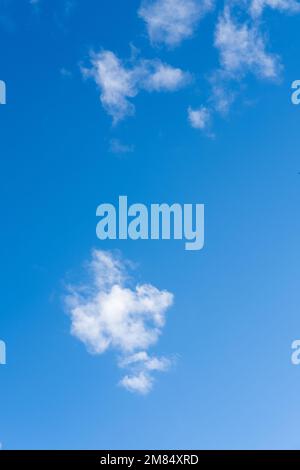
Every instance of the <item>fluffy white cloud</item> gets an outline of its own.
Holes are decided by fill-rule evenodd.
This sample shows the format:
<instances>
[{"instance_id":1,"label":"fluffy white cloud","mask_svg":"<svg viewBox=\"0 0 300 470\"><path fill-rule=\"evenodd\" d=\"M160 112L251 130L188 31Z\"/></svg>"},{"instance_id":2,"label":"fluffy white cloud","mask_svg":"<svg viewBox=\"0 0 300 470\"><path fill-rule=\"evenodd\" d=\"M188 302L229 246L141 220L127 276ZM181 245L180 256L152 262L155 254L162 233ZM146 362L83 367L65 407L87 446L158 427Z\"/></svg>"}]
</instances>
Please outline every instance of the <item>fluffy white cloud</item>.
<instances>
[{"instance_id":1,"label":"fluffy white cloud","mask_svg":"<svg viewBox=\"0 0 300 470\"><path fill-rule=\"evenodd\" d=\"M203 106L197 109L194 109L190 107L188 109L188 119L191 126L196 129L200 129L203 130L207 128L210 122L210 111L205 107Z\"/></svg>"},{"instance_id":2,"label":"fluffy white cloud","mask_svg":"<svg viewBox=\"0 0 300 470\"><path fill-rule=\"evenodd\" d=\"M253 17L259 17L262 13L266 6L267 7L281 11L294 14L300 12L300 3L295 0L252 0L251 3L250 10Z\"/></svg>"},{"instance_id":3,"label":"fluffy white cloud","mask_svg":"<svg viewBox=\"0 0 300 470\"><path fill-rule=\"evenodd\" d=\"M105 110L113 117L114 124L128 116L134 114L135 108L130 99L134 98L141 90L145 90L149 92L155 91L159 92L164 91L175 91L186 85L190 78L190 74L183 72L180 68L175 68L158 60L135 59L126 64L117 57L113 52L105 50L97 54L92 54L91 59L92 68L86 69L82 69L84 75L93 78L101 91L100 99Z\"/></svg>"},{"instance_id":4,"label":"fluffy white cloud","mask_svg":"<svg viewBox=\"0 0 300 470\"><path fill-rule=\"evenodd\" d=\"M139 15L146 23L149 36L152 42L157 42L164 43L170 46L175 46L182 42L183 40L192 36L199 21L205 14L213 8L214 0L145 0L142 5L139 11Z\"/></svg>"},{"instance_id":5,"label":"fluffy white cloud","mask_svg":"<svg viewBox=\"0 0 300 470\"><path fill-rule=\"evenodd\" d=\"M151 389L153 381L152 372L166 370L169 364L168 360L164 358L150 357L146 351L158 341L165 323L166 312L173 302L173 295L166 291L161 291L150 284L137 285L133 288L128 286L128 276L125 264L108 252L94 251L92 255L92 260L89 264L89 271L91 275L91 281L89 285L76 287L70 286L66 298L66 304L72 320L72 334L82 341L92 354L101 354L109 349L115 350L121 357L118 362L120 367L129 369L130 374L122 379L121 384L128 389L146 393Z\"/></svg>"},{"instance_id":6,"label":"fluffy white cloud","mask_svg":"<svg viewBox=\"0 0 300 470\"><path fill-rule=\"evenodd\" d=\"M220 16L215 33L215 45L218 49L220 54L220 60L222 69L227 73L229 77L237 78L242 77L246 72L251 72L260 77L260 78L273 79L278 76L280 69L280 65L277 56L267 52L266 47L266 43L264 37L255 23L250 23L246 22L240 23L233 18L229 8L225 8L224 13Z\"/></svg>"},{"instance_id":7,"label":"fluffy white cloud","mask_svg":"<svg viewBox=\"0 0 300 470\"><path fill-rule=\"evenodd\" d=\"M150 392L152 388L153 384L153 379L144 373L142 372L138 374L130 376L126 376L121 380L120 384L129 391L132 392L136 392L142 394L146 394Z\"/></svg>"},{"instance_id":8,"label":"fluffy white cloud","mask_svg":"<svg viewBox=\"0 0 300 470\"><path fill-rule=\"evenodd\" d=\"M156 61L143 61L143 67L145 71L145 76L141 83L142 87L148 91L175 91L182 86L187 83L190 77L189 73L184 73L181 69L173 67L156 60Z\"/></svg>"}]
</instances>

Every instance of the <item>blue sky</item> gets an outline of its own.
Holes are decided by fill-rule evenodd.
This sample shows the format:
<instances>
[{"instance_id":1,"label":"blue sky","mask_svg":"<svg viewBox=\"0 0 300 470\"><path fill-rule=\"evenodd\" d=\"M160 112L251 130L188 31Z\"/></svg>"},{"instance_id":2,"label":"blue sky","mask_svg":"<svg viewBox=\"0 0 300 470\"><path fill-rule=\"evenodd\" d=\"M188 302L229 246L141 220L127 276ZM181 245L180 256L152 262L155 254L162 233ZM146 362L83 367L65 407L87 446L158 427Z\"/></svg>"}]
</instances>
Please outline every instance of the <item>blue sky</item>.
<instances>
[{"instance_id":1,"label":"blue sky","mask_svg":"<svg viewBox=\"0 0 300 470\"><path fill-rule=\"evenodd\" d=\"M38 1L2 0L0 10L0 78L7 84L7 104L0 107L1 306L0 337L7 345L7 365L0 368L0 441L4 449L148 449L298 448L300 368L291 365L291 343L300 336L299 297L299 176L298 127L300 108L291 104L291 84L300 75L298 5L294 0L229 2L175 1L145 2L112 0ZM147 393L135 393L118 385L125 373L118 365L120 350L112 345L98 354L71 333L72 315L66 306L67 286L91 282L85 273L94 251L132 262L130 292L135 297L135 286L149 284L157 289L157 295L167 292L175 299L159 312L167 319L159 337L146 350L150 358L167 358L171 363L167 371L153 373L153 388ZM117 203L118 196L125 194L132 203L205 203L205 248L197 252L185 251L182 241L99 241L96 236L96 207L103 202ZM175 16L168 14L172 2L175 6ZM116 282L122 293L123 281Z\"/></svg>"}]
</instances>

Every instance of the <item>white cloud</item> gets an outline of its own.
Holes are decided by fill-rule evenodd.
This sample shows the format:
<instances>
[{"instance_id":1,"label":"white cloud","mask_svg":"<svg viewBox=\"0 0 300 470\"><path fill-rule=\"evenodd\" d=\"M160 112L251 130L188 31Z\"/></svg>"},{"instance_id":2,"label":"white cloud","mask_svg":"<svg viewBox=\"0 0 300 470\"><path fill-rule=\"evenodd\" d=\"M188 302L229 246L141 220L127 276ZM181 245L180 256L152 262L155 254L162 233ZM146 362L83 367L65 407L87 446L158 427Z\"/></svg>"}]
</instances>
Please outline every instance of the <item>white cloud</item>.
<instances>
[{"instance_id":1,"label":"white cloud","mask_svg":"<svg viewBox=\"0 0 300 470\"><path fill-rule=\"evenodd\" d=\"M122 359L119 363L121 367L125 367L132 366L138 367L142 364L144 370L160 371L164 371L168 369L170 365L170 361L168 359L164 358L150 357L146 351L141 351L130 355Z\"/></svg>"},{"instance_id":2,"label":"white cloud","mask_svg":"<svg viewBox=\"0 0 300 470\"><path fill-rule=\"evenodd\" d=\"M183 40L192 36L199 21L205 14L213 8L214 4L214 0L145 0L142 5L139 11L139 15L146 23L149 37L152 42L164 43L170 46L175 46L181 43Z\"/></svg>"},{"instance_id":3,"label":"white cloud","mask_svg":"<svg viewBox=\"0 0 300 470\"><path fill-rule=\"evenodd\" d=\"M266 7L279 10L279 11L284 12L295 14L300 12L300 3L295 0L252 0L251 3L250 9L252 16L256 18L260 16L263 12Z\"/></svg>"},{"instance_id":4,"label":"white cloud","mask_svg":"<svg viewBox=\"0 0 300 470\"><path fill-rule=\"evenodd\" d=\"M152 372L168 369L169 361L165 358L150 357L146 351L157 343L165 323L166 312L173 303L173 295L166 291L161 291L150 284L137 285L133 288L128 286L129 282L126 264L121 261L109 252L93 251L92 260L89 264L89 271L91 275L91 281L89 285L77 287L70 286L66 298L66 305L72 321L72 334L82 341L91 354L101 354L110 349L114 350L120 356L119 363L120 367L129 369L130 374L122 379L121 384L129 389L145 393L151 389L153 381Z\"/></svg>"},{"instance_id":5,"label":"white cloud","mask_svg":"<svg viewBox=\"0 0 300 470\"><path fill-rule=\"evenodd\" d=\"M241 21L238 14L236 16L227 4L219 18L216 27L214 45L218 49L220 66L210 77L211 95L209 102L212 108L210 112L216 111L221 114L225 115L229 110L236 97L239 92L238 87L240 82L245 78L247 74L252 74L260 79L269 80L276 80L280 75L282 67L279 59L277 55L268 52L266 39L261 31L259 23L251 18Z\"/></svg>"},{"instance_id":6,"label":"white cloud","mask_svg":"<svg viewBox=\"0 0 300 470\"><path fill-rule=\"evenodd\" d=\"M95 81L101 92L100 99L103 106L110 116L111 115L115 124L126 117L134 114L135 108L130 100L136 96L141 90L145 90L149 92L156 91L175 91L186 85L190 78L189 74L182 71L181 69L172 67L158 60L134 59L125 65L113 52L105 50L97 54L92 54L91 59L92 67L89 69L83 68L82 71L85 77L92 77Z\"/></svg>"},{"instance_id":7,"label":"white cloud","mask_svg":"<svg viewBox=\"0 0 300 470\"><path fill-rule=\"evenodd\" d=\"M205 130L209 125L211 116L210 115L210 111L205 107L203 106L197 109L194 109L190 107L188 109L188 119L191 126L196 129Z\"/></svg>"},{"instance_id":8,"label":"white cloud","mask_svg":"<svg viewBox=\"0 0 300 470\"><path fill-rule=\"evenodd\" d=\"M148 393L151 389L153 385L153 378L150 372L158 371L162 372L168 370L171 364L170 360L164 358L150 357L145 351L141 351L125 358L118 364L123 368L130 368L132 372L121 380L120 384L128 390L131 391L135 391L144 394Z\"/></svg>"},{"instance_id":9,"label":"white cloud","mask_svg":"<svg viewBox=\"0 0 300 470\"><path fill-rule=\"evenodd\" d=\"M120 385L121 385L129 391L132 392L136 392L142 394L148 394L151 390L153 385L153 381L151 377L142 372L137 375L130 376L126 376L121 380Z\"/></svg>"},{"instance_id":10,"label":"white cloud","mask_svg":"<svg viewBox=\"0 0 300 470\"><path fill-rule=\"evenodd\" d=\"M277 55L268 51L267 39L262 30L261 21L253 15L249 15L249 7L255 6L257 13L267 5L280 8L285 1L291 4L294 0L244 0L240 3L236 0L225 1L225 6L218 19L215 30L214 45L219 53L219 66L210 76L209 80L211 88L211 93L206 105L198 109L189 108L188 113L189 121L192 126L203 130L210 124L214 113L226 114L241 91L241 84L249 73L260 79L274 81L280 77L282 67L280 59Z\"/></svg>"},{"instance_id":11,"label":"white cloud","mask_svg":"<svg viewBox=\"0 0 300 470\"><path fill-rule=\"evenodd\" d=\"M124 118L125 116L134 114L134 106L129 100L137 95L138 91L133 71L124 68L121 62L113 52L108 51L104 51L98 54L94 54L91 59L92 61L92 68L83 70L84 74L93 77L101 92L100 98L103 106L110 115L112 116L115 123Z\"/></svg>"},{"instance_id":12,"label":"white cloud","mask_svg":"<svg viewBox=\"0 0 300 470\"><path fill-rule=\"evenodd\" d=\"M215 45L218 49L220 54L220 60L222 69L232 78L242 78L246 73L251 72L261 78L270 79L274 79L278 76L281 67L277 56L267 52L265 39L256 24L247 22L240 23L233 18L229 8L225 8L224 13L220 16L215 33Z\"/></svg>"},{"instance_id":13,"label":"white cloud","mask_svg":"<svg viewBox=\"0 0 300 470\"><path fill-rule=\"evenodd\" d=\"M155 61L147 62L144 61L144 65L146 68L149 67L149 74L148 71L145 75L144 82L142 86L148 91L175 91L182 86L188 82L189 78L189 74L183 72L181 69L170 66L159 61ZM150 68L152 70L150 73Z\"/></svg>"}]
</instances>

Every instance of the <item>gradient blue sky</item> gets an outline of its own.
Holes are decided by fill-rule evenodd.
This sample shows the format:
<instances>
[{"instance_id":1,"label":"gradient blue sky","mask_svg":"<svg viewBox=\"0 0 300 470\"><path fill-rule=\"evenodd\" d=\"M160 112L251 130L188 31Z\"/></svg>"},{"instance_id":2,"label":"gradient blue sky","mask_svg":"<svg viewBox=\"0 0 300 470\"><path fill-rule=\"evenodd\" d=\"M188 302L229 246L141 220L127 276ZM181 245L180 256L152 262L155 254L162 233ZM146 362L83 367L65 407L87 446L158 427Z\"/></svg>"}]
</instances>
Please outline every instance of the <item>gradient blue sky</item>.
<instances>
[{"instance_id":1,"label":"gradient blue sky","mask_svg":"<svg viewBox=\"0 0 300 470\"><path fill-rule=\"evenodd\" d=\"M300 108L291 105L291 81L300 78L299 17L267 9L261 21L269 51L280 55L283 67L275 84L247 72L238 83L239 94L226 116L214 115L211 131L214 138L188 124L187 106L198 107L209 98L210 90L207 77L219 67L218 52L213 46L213 33L223 2L201 22L193 37L174 48L150 44L143 21L137 15L141 0L79 0L72 2L42 0L35 6L24 0L0 1L0 78L7 83L7 105L0 107L1 158L0 162L1 266L1 295L0 338L7 343L8 365L0 368L0 441L5 449L81 449L196 448L201 449L256 448L299 448L299 420L300 367L291 366L291 342L300 337L300 280L299 221L300 168L299 141ZM157 375L153 391L145 397L130 393L117 386L121 376L112 350L100 356L89 355L84 345L70 334L70 319L63 306L66 283L79 276L92 248L118 251L137 264L136 279L170 291L176 298L167 315L167 323L153 351L166 356L177 356L176 364L166 373ZM183 243L170 241L100 242L96 237L96 206L103 202L116 203L119 195L126 194L131 202L204 203L206 207L205 249L198 252L185 252ZM90 50L111 50L121 58L129 57L132 42L143 57L159 60L188 71L195 77L187 87L173 93L141 93L133 100L137 112L114 127L98 98L100 94L92 80L83 80L79 64L88 64ZM109 150L112 138L135 148L132 152L117 155Z\"/></svg>"}]
</instances>

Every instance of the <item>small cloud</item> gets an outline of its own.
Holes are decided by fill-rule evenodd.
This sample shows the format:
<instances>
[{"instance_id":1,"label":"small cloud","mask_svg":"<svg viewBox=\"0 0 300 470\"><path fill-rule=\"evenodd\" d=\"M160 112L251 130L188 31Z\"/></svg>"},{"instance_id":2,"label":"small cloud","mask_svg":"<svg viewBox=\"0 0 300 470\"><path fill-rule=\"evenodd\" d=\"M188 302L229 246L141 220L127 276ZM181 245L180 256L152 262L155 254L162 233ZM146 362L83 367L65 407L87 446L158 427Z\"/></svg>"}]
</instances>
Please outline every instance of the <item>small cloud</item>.
<instances>
[{"instance_id":1,"label":"small cloud","mask_svg":"<svg viewBox=\"0 0 300 470\"><path fill-rule=\"evenodd\" d=\"M142 370L157 371L166 371L170 366L170 360L163 358L151 357L144 351L142 351L122 359L119 363L120 367L130 367L128 366L139 368L142 366Z\"/></svg>"},{"instance_id":2,"label":"small cloud","mask_svg":"<svg viewBox=\"0 0 300 470\"><path fill-rule=\"evenodd\" d=\"M149 66L149 72L145 76L143 85L144 89L151 92L152 91L162 92L165 91L171 92L177 90L186 84L191 78L189 74L185 72L178 68L175 68L167 64L162 63L160 60L154 60L152 61L144 62L144 66Z\"/></svg>"},{"instance_id":3,"label":"small cloud","mask_svg":"<svg viewBox=\"0 0 300 470\"><path fill-rule=\"evenodd\" d=\"M192 37L200 19L213 9L215 1L213 0L146 0L143 1L138 13L140 17L144 20L147 26L147 30L151 41L155 43L164 43L169 46L177 46L185 39Z\"/></svg>"},{"instance_id":4,"label":"small cloud","mask_svg":"<svg viewBox=\"0 0 300 470\"><path fill-rule=\"evenodd\" d=\"M120 382L120 384L129 391L143 394L147 394L153 387L153 378L150 372L158 371L163 372L168 370L171 365L171 360L164 358L151 357L144 351L142 351L127 357L120 362L119 366L123 368L128 368L132 370L130 375L126 375Z\"/></svg>"},{"instance_id":5,"label":"small cloud","mask_svg":"<svg viewBox=\"0 0 300 470\"><path fill-rule=\"evenodd\" d=\"M131 392L135 392L141 394L148 394L151 390L153 385L153 381L151 376L145 374L145 373L142 372L137 375L135 375L129 376L127 375L120 381L120 385L124 387L126 389Z\"/></svg>"},{"instance_id":6,"label":"small cloud","mask_svg":"<svg viewBox=\"0 0 300 470\"><path fill-rule=\"evenodd\" d=\"M197 109L194 109L190 107L188 109L188 119L191 126L192 127L196 129L205 130L209 126L211 119L210 111L205 107L203 106Z\"/></svg>"},{"instance_id":7,"label":"small cloud","mask_svg":"<svg viewBox=\"0 0 300 470\"><path fill-rule=\"evenodd\" d=\"M211 93L210 102L212 106L215 111L224 116L229 112L231 106L234 102L236 98L237 93L236 86L236 81L233 79L229 79L228 75L221 68L212 74L209 80L211 87Z\"/></svg>"},{"instance_id":8,"label":"small cloud","mask_svg":"<svg viewBox=\"0 0 300 470\"><path fill-rule=\"evenodd\" d=\"M114 124L135 113L135 108L132 101L141 91L154 92L173 92L185 86L190 81L190 74L164 63L160 60L132 59L127 65L122 61L112 52L107 50L96 54L91 54L91 68L82 68L82 72L85 77L93 78L100 90L100 99L103 106L106 111L113 119Z\"/></svg>"},{"instance_id":9,"label":"small cloud","mask_svg":"<svg viewBox=\"0 0 300 470\"><path fill-rule=\"evenodd\" d=\"M70 315L72 324L71 333L85 344L91 354L99 355L109 350L115 351L118 356L118 366L129 371L119 383L128 390L147 394L152 388L155 372L168 370L170 360L150 355L147 350L156 344L162 332L166 318L166 313L173 303L173 296L170 292L160 290L150 284L138 284L133 287L130 286L127 264L109 252L94 250L88 266L91 283L79 286L69 286L65 300L67 309Z\"/></svg>"},{"instance_id":10,"label":"small cloud","mask_svg":"<svg viewBox=\"0 0 300 470\"><path fill-rule=\"evenodd\" d=\"M111 153L117 154L121 154L132 153L134 150L134 145L130 145L124 144L117 139L113 139L110 141L110 145L109 149Z\"/></svg>"}]
</instances>

